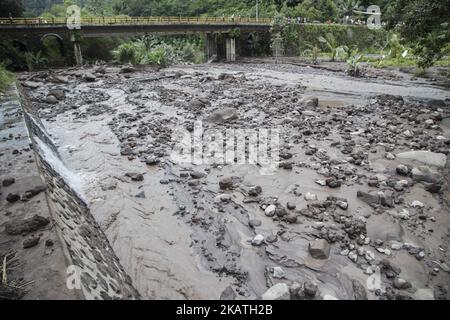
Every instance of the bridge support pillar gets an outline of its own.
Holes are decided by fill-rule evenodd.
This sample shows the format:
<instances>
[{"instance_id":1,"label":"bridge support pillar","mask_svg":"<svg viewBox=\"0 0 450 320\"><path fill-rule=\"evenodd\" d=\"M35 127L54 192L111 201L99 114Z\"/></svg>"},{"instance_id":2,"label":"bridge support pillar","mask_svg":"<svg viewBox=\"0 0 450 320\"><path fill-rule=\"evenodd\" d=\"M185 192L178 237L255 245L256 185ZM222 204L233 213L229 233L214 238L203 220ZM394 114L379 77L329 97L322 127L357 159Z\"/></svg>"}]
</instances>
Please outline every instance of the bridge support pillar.
<instances>
[{"instance_id":1,"label":"bridge support pillar","mask_svg":"<svg viewBox=\"0 0 450 320\"><path fill-rule=\"evenodd\" d=\"M75 59L77 66L81 66L83 63L83 59L82 55L80 42L76 41L72 44L74 44L74 49Z\"/></svg>"},{"instance_id":2,"label":"bridge support pillar","mask_svg":"<svg viewBox=\"0 0 450 320\"><path fill-rule=\"evenodd\" d=\"M236 43L235 38L226 38L226 60L229 61L236 61Z\"/></svg>"},{"instance_id":3,"label":"bridge support pillar","mask_svg":"<svg viewBox=\"0 0 450 320\"><path fill-rule=\"evenodd\" d=\"M74 52L75 60L77 66L81 66L83 63L83 59L82 54L80 40L78 35L74 32L72 32L70 36L70 40L73 44L74 48Z\"/></svg>"},{"instance_id":4,"label":"bridge support pillar","mask_svg":"<svg viewBox=\"0 0 450 320\"><path fill-rule=\"evenodd\" d=\"M210 33L206 33L205 40L205 52L206 60L209 61L213 56L217 56L217 45L215 37Z\"/></svg>"}]
</instances>

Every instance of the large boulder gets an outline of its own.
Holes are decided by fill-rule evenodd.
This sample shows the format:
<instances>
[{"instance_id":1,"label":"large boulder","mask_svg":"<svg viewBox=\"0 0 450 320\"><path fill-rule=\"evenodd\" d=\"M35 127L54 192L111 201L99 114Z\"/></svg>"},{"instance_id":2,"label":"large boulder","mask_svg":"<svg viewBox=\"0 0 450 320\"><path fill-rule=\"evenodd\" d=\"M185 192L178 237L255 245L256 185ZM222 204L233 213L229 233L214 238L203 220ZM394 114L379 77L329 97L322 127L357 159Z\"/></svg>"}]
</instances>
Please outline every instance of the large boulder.
<instances>
[{"instance_id":1,"label":"large boulder","mask_svg":"<svg viewBox=\"0 0 450 320\"><path fill-rule=\"evenodd\" d=\"M397 154L397 158L399 159L403 159L415 161L423 163L427 165L439 167L443 168L446 164L447 160L447 156L444 154L440 153L436 153L429 151L407 151L409 152L405 152Z\"/></svg>"}]
</instances>

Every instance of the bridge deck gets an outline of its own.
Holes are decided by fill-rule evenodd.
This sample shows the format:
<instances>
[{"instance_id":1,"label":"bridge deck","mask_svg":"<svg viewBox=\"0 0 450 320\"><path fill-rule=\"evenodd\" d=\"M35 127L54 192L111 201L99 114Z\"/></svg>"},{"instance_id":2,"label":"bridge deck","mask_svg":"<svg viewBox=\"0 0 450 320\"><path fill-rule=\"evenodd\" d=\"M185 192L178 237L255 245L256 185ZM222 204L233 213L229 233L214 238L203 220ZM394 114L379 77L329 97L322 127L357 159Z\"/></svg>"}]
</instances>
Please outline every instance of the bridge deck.
<instances>
[{"instance_id":1,"label":"bridge deck","mask_svg":"<svg viewBox=\"0 0 450 320\"><path fill-rule=\"evenodd\" d=\"M86 25L172 25L181 24L204 25L215 25L219 24L232 25L264 25L269 26L272 21L270 18L258 18L260 19L244 17L82 17L80 22L81 26ZM34 25L38 26L53 25L65 25L69 22L72 23L77 22L70 18L14 18L13 19L5 18L0 19L0 29L3 25L26 26Z\"/></svg>"}]
</instances>

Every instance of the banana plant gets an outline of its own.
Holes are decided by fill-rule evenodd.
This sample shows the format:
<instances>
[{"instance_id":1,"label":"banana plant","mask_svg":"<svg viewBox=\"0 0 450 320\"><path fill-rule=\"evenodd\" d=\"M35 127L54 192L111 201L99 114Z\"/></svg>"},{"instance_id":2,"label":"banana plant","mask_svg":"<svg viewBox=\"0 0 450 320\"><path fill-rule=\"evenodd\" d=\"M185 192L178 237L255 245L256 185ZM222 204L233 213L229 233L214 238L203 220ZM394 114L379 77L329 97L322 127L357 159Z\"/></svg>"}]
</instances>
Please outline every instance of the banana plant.
<instances>
[{"instance_id":1,"label":"banana plant","mask_svg":"<svg viewBox=\"0 0 450 320\"><path fill-rule=\"evenodd\" d=\"M320 36L318 39L318 41L325 45L330 52L331 54L331 61L334 62L337 56L344 51L343 46L340 46L332 33L328 33L324 36L326 37Z\"/></svg>"},{"instance_id":2,"label":"banana plant","mask_svg":"<svg viewBox=\"0 0 450 320\"><path fill-rule=\"evenodd\" d=\"M306 55L311 56L313 64L318 64L318 59L321 52L321 50L317 45L307 44L305 45L309 48L304 51L304 55Z\"/></svg>"}]
</instances>

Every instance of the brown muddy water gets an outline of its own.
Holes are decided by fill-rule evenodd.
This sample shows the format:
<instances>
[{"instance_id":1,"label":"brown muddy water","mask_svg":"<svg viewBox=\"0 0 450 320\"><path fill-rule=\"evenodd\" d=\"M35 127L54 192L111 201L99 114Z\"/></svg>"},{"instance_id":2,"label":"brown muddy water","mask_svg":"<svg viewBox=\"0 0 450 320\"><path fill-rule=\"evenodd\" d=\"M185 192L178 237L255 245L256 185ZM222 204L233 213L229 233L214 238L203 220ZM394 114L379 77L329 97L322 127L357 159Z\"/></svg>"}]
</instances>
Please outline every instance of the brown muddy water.
<instances>
[{"instance_id":1,"label":"brown muddy water","mask_svg":"<svg viewBox=\"0 0 450 320\"><path fill-rule=\"evenodd\" d=\"M407 81L351 78L339 73L289 65L251 64L217 64L176 67L159 71L106 66L36 73L22 77L27 94L69 171L66 175L87 204L140 295L146 299L218 299L229 286L239 299L258 299L276 283L287 283L290 299L318 299L334 297L340 299L447 299L449 295L448 237L450 233L450 212L443 196L449 190L444 180L450 135L448 123L450 95L448 90ZM176 163L170 154L178 142L176 132L181 128L190 132L200 119L204 130L213 129L223 133L228 129L277 129L280 133L280 153L269 173L259 165L213 162L208 164ZM316 239L325 239L332 250L319 260L308 247ZM251 243L258 234L264 236L261 244ZM403 153L412 150L425 152L404 157Z\"/></svg>"}]
</instances>

